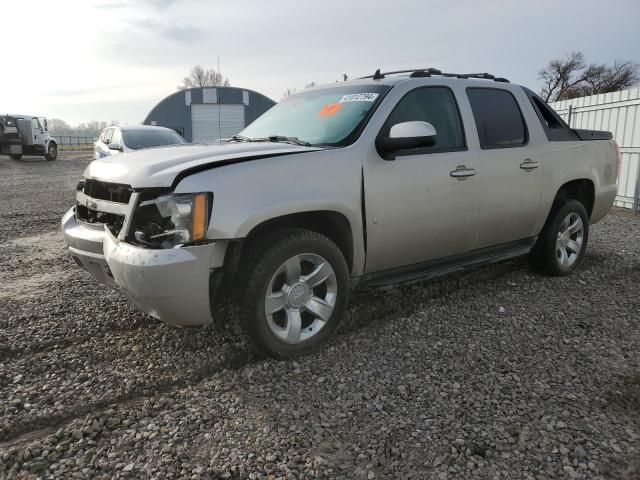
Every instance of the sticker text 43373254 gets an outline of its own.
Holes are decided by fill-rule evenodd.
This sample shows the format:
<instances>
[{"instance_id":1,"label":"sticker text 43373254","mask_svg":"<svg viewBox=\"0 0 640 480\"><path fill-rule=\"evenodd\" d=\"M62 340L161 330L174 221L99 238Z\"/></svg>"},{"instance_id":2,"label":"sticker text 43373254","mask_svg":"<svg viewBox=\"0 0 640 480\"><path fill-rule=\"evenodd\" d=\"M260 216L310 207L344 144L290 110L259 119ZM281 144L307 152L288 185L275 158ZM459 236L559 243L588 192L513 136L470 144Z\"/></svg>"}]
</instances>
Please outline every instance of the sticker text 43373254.
<instances>
[{"instance_id":1,"label":"sticker text 43373254","mask_svg":"<svg viewBox=\"0 0 640 480\"><path fill-rule=\"evenodd\" d=\"M353 102L374 102L379 95L378 93L356 93L354 94L348 94L341 97L338 101L338 103Z\"/></svg>"}]
</instances>

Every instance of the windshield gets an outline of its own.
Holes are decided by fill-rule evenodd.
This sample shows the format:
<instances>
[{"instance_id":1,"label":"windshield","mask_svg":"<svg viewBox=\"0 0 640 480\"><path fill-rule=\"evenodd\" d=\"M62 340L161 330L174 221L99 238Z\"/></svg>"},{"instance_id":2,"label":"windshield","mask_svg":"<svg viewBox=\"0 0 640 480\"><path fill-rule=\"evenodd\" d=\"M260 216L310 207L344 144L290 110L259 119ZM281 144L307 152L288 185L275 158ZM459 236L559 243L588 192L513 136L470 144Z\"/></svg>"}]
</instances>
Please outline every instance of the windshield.
<instances>
[{"instance_id":1,"label":"windshield","mask_svg":"<svg viewBox=\"0 0 640 480\"><path fill-rule=\"evenodd\" d=\"M140 129L138 130L124 130L123 132L124 142L126 146L134 150L166 145L182 144L186 143L182 137L174 131L168 130L150 130Z\"/></svg>"},{"instance_id":2,"label":"windshield","mask_svg":"<svg viewBox=\"0 0 640 480\"><path fill-rule=\"evenodd\" d=\"M271 108L240 133L239 137L255 140L283 137L293 138L315 145L343 146L352 143L356 138L368 117L369 113L373 111L390 87L383 85L352 85L306 91L287 98Z\"/></svg>"}]
</instances>

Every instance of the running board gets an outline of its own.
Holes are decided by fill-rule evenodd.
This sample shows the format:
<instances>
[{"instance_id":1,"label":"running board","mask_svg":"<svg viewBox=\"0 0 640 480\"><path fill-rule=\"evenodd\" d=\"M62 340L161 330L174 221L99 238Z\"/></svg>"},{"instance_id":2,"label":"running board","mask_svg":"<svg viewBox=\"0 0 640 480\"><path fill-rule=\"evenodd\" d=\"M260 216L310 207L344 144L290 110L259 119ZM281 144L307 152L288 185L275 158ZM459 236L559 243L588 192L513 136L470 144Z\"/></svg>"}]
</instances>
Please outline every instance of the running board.
<instances>
[{"instance_id":1,"label":"running board","mask_svg":"<svg viewBox=\"0 0 640 480\"><path fill-rule=\"evenodd\" d=\"M380 287L413 282L425 280L471 269L481 266L504 261L528 254L535 244L537 236L514 242L477 250L467 253L407 266L364 275L359 283L360 286L371 287Z\"/></svg>"}]
</instances>

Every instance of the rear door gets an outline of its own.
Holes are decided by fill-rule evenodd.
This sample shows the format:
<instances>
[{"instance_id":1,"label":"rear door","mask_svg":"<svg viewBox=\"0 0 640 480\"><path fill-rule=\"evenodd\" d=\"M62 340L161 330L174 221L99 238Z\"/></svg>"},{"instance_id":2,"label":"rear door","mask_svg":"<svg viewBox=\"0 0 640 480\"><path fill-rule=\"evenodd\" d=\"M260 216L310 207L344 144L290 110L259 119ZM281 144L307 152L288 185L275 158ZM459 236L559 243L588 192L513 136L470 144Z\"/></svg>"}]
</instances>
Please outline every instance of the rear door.
<instances>
[{"instance_id":1,"label":"rear door","mask_svg":"<svg viewBox=\"0 0 640 480\"><path fill-rule=\"evenodd\" d=\"M364 165L367 248L366 272L370 273L419 263L468 252L473 244L477 227L474 197L474 152L468 151L462 120L454 92L446 86L425 86L412 89L401 98L385 122L380 133L384 136L394 124L410 121L424 121L433 125L437 133L437 143L432 147L400 151L394 161L384 161L374 148ZM451 173L464 171L466 176L457 176Z\"/></svg>"},{"instance_id":2,"label":"rear door","mask_svg":"<svg viewBox=\"0 0 640 480\"><path fill-rule=\"evenodd\" d=\"M542 160L539 148L539 138L532 138L523 112L530 112L528 100L522 89L507 89L496 87L468 87L466 91L475 122L480 148L477 154L477 169L476 184L478 189L477 198L479 210L479 225L475 249L498 245L534 236L541 205L542 181Z\"/></svg>"}]
</instances>

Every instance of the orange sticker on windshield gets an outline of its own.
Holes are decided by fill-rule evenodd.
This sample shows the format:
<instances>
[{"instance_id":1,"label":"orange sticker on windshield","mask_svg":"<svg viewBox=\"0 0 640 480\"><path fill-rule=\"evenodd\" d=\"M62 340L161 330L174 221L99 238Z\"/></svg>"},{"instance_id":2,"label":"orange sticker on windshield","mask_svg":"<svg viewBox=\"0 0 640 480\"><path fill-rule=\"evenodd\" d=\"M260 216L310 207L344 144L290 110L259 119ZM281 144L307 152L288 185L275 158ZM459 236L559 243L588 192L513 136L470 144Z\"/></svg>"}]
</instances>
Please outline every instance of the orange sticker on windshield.
<instances>
[{"instance_id":1,"label":"orange sticker on windshield","mask_svg":"<svg viewBox=\"0 0 640 480\"><path fill-rule=\"evenodd\" d=\"M324 105L318 114L322 117L332 116L336 114L342 107L343 103L334 103L330 104L328 104Z\"/></svg>"}]
</instances>

